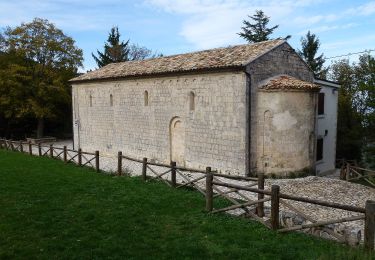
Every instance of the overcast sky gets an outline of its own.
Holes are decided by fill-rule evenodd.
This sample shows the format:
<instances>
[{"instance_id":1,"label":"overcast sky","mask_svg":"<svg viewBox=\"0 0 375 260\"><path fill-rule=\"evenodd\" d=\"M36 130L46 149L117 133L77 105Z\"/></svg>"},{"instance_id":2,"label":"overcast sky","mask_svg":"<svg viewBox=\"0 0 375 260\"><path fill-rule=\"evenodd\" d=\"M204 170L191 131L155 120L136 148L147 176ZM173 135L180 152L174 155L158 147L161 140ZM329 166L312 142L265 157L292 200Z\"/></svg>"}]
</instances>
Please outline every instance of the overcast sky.
<instances>
[{"instance_id":1,"label":"overcast sky","mask_svg":"<svg viewBox=\"0 0 375 260\"><path fill-rule=\"evenodd\" d=\"M136 1L124 0L82 0L78 1L70 0L0 0L0 27L15 26L23 22L29 22L35 17L45 18L52 22L67 34L75 39L77 46L84 51L84 66L81 70L95 69L96 65L90 54L98 49L102 50L109 31L112 26L117 25L124 40L130 39L131 41L167 55L225 46L246 43L237 34L241 29L242 21L254 13L256 9L261 9L271 18L270 27L279 23L279 28L274 33L273 37L293 36L288 42L296 49L300 49L300 38L309 30L318 35L322 43L320 50L328 57L357 52L375 48L375 1L303 0L282 0L278 1L264 0L143 0ZM356 56L351 56L351 60L355 60Z\"/></svg>"}]
</instances>

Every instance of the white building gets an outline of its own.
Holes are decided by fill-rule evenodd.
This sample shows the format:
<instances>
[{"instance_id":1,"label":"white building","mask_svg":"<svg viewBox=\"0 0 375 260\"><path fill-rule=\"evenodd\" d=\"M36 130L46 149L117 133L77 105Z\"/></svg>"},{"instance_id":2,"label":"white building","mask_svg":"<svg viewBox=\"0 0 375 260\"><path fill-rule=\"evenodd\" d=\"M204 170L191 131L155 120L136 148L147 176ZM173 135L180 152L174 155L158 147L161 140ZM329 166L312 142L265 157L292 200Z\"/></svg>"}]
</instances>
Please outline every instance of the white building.
<instances>
[{"instance_id":1,"label":"white building","mask_svg":"<svg viewBox=\"0 0 375 260\"><path fill-rule=\"evenodd\" d=\"M337 83L320 79L315 79L314 82L321 87L318 98L317 121L317 135L316 158L316 175L323 175L328 174L335 170L336 150L337 128L338 95L339 86Z\"/></svg>"}]
</instances>

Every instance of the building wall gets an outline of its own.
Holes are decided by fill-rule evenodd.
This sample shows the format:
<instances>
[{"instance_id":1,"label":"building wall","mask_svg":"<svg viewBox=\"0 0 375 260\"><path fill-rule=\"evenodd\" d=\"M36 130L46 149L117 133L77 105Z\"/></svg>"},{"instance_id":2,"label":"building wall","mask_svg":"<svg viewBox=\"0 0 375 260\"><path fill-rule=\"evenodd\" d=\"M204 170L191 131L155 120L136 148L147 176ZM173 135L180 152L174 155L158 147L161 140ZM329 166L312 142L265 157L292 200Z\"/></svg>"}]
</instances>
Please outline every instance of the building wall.
<instances>
[{"instance_id":1,"label":"building wall","mask_svg":"<svg viewBox=\"0 0 375 260\"><path fill-rule=\"evenodd\" d=\"M317 115L317 123L318 129L317 134L317 138L323 138L323 159L316 162L316 173L319 175L323 175L332 171L335 170L336 152L337 123L338 97L338 88L326 85L323 84L325 83L320 81L316 83L322 87L320 92L325 94L324 103L324 115Z\"/></svg>"},{"instance_id":2,"label":"building wall","mask_svg":"<svg viewBox=\"0 0 375 260\"><path fill-rule=\"evenodd\" d=\"M259 91L258 96L257 118L258 126L257 132L258 136L257 159L257 170L268 175L274 174L279 175L286 175L287 173L299 171L310 168L313 161L311 161L314 149L315 138L313 134L315 115L315 111L316 93L303 91Z\"/></svg>"},{"instance_id":3,"label":"building wall","mask_svg":"<svg viewBox=\"0 0 375 260\"><path fill-rule=\"evenodd\" d=\"M245 74L241 72L226 72L156 78L148 78L107 82L96 82L73 85L74 127L74 139L75 147L80 147L84 150L99 150L105 153L116 153L121 150L125 155L141 158L147 157L151 160L168 163L171 159L171 139L177 139L173 147L177 153L183 153L184 160L178 165L203 169L208 166L218 169L223 173L244 174L245 170L245 141L246 119L245 112L246 94ZM191 112L189 98L191 90L195 95L195 110ZM148 91L149 101L147 107L144 103L144 91ZM110 106L110 94L113 94L113 106ZM90 107L90 94L92 98L92 107Z\"/></svg>"},{"instance_id":4,"label":"building wall","mask_svg":"<svg viewBox=\"0 0 375 260\"><path fill-rule=\"evenodd\" d=\"M251 76L251 138L251 147L250 166L251 172L255 172L262 171L264 167L258 168L262 165L261 154L258 150L261 146L263 138L258 129L262 129L262 117L258 118L258 114L262 114L266 111L258 111L259 109L263 109L263 105L258 102L267 102L263 98L259 98L258 90L264 83L269 78L282 74L288 75L309 82L313 82L313 73L295 52L286 42L270 52L257 59L249 65L247 69ZM310 165L313 168L314 156L314 152L312 152L309 159ZM292 144L285 144L284 145L286 149L293 149ZM309 107L309 111L315 108L312 103L312 107ZM289 159L289 158L285 157L285 165ZM315 132L313 127L310 132ZM308 150L309 146L304 148ZM308 125L312 125L311 121Z\"/></svg>"}]
</instances>

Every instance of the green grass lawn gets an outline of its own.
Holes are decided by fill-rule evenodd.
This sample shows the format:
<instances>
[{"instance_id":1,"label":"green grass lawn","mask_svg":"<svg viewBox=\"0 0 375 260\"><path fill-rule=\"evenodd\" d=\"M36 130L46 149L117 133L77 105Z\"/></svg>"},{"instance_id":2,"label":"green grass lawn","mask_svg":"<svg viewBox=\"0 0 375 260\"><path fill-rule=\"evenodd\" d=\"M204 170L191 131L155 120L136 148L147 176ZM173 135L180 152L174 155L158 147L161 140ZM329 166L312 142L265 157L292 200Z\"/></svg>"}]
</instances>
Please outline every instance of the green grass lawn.
<instances>
[{"instance_id":1,"label":"green grass lawn","mask_svg":"<svg viewBox=\"0 0 375 260\"><path fill-rule=\"evenodd\" d=\"M143 182L138 178L114 177L96 173L89 168L79 168L73 165L64 165L61 161L44 158L32 157L24 154L0 150L0 259L44 259L131 258L205 259L209 258L230 259L362 259L372 257L359 249L355 249L337 244L333 242L315 238L300 233L280 234L266 229L259 223L226 215L209 215L204 212L205 201L203 196L195 191L171 188L160 182Z\"/></svg>"}]
</instances>

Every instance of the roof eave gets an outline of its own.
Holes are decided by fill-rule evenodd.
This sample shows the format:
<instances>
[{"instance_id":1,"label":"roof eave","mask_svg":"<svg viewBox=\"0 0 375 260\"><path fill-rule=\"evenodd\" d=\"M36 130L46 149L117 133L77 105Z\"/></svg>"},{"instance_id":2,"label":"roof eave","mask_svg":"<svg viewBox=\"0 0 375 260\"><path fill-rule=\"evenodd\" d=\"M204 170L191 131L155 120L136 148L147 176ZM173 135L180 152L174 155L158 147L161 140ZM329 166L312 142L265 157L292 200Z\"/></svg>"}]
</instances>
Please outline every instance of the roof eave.
<instances>
[{"instance_id":1,"label":"roof eave","mask_svg":"<svg viewBox=\"0 0 375 260\"><path fill-rule=\"evenodd\" d=\"M152 78L158 77L179 76L188 75L202 73L211 73L224 72L239 71L243 71L246 67L242 65L237 65L239 66L231 66L212 68L207 68L191 70L183 71L175 71L155 73L145 74L134 75L120 76L100 78L88 79L82 79L82 80L74 78L68 81L71 84L79 84L93 82L94 82L116 81L129 79Z\"/></svg>"}]
</instances>

